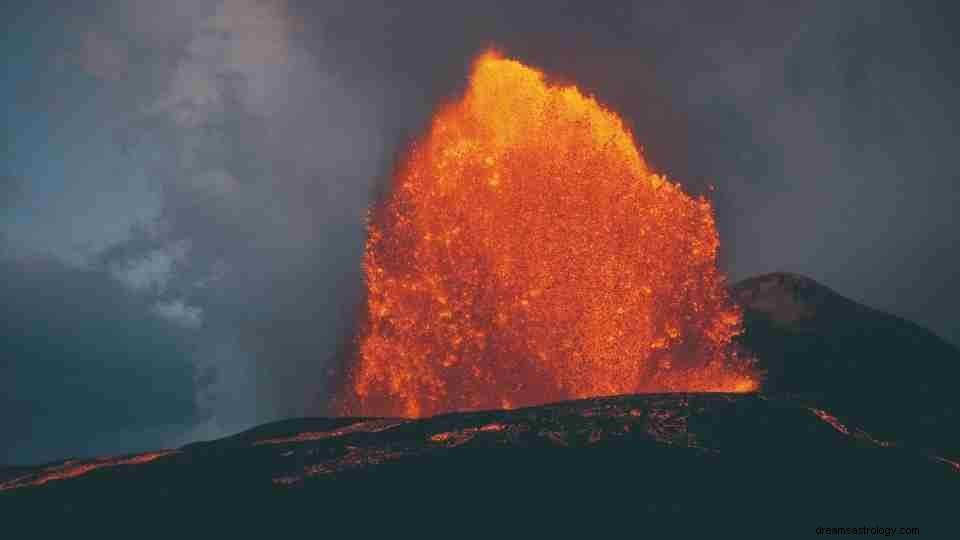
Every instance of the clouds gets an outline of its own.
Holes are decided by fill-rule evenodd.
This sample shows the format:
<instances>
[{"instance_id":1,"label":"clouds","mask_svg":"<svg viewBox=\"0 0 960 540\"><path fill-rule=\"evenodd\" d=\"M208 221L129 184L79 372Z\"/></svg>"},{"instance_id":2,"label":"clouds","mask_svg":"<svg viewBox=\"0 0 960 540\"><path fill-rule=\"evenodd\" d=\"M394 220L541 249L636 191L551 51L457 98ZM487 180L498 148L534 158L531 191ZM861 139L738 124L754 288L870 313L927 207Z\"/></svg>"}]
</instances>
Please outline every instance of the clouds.
<instances>
[{"instance_id":1,"label":"clouds","mask_svg":"<svg viewBox=\"0 0 960 540\"><path fill-rule=\"evenodd\" d=\"M209 1L159 5L151 2L102 3L91 13L53 19L70 47L53 55L32 57L33 66L66 57L61 72L51 74L58 85L76 78L83 84L70 90L73 104L85 103L93 91L110 99L95 100L79 115L41 103L47 116L10 117L21 127L36 124L40 137L18 137L17 156L43 155L45 161L13 163L30 178L30 196L2 217L0 224L8 239L11 285L31 278L27 259L56 269L57 280L70 289L93 282L104 299L37 296L31 300L50 317L79 322L93 314L117 321L115 334L71 322L51 328L48 337L29 338L24 316L13 309L3 314L13 339L0 345L0 357L11 360L10 370L0 385L20 405L1 414L19 414L25 426L0 445L14 459L31 461L60 453L120 451L137 441L154 446L183 441L184 434L221 435L276 416L278 406L287 414L303 413L315 399L324 359L348 326L334 288L347 280L335 276L346 270L339 260L352 255L349 272L359 264L359 250L335 246L337 236L359 246L373 168L365 166L363 153L349 154L355 138L377 155L375 115L353 92L291 45L282 2ZM183 375L158 384L164 394L185 399L189 407L172 407L162 430L148 415L130 424L99 422L104 413L96 396L122 392L129 373L148 378L171 371L175 365L185 369ZM40 372L29 371L29 363L56 378L69 371L53 350L36 343L71 343L76 331L76 366L89 372L89 393L45 392ZM289 351L271 341L275 317L302 320L316 312L285 299L281 308L272 296L277 283L297 289L296 300L323 306L314 321L321 329L298 327ZM114 376L115 347L133 349L124 372ZM126 428L128 441L111 449L92 443L97 436L120 438ZM313 280L331 284L319 297L301 294ZM274 391L273 372L302 381ZM165 397L140 391L148 406L164 406ZM148 187L147 195L124 187L123 180ZM99 147L104 132L119 146ZM27 429L41 430L49 435L35 438ZM70 413L47 415L46 408ZM81 166L64 157L76 154ZM40 314L29 320L42 326ZM149 437L134 433L154 429ZM136 348L126 337L136 335Z\"/></svg>"},{"instance_id":2,"label":"clouds","mask_svg":"<svg viewBox=\"0 0 960 540\"><path fill-rule=\"evenodd\" d=\"M0 209L8 208L14 206L22 195L22 182L17 178L9 174L0 174Z\"/></svg>"},{"instance_id":3,"label":"clouds","mask_svg":"<svg viewBox=\"0 0 960 540\"><path fill-rule=\"evenodd\" d=\"M378 106L376 85L348 80L334 54L321 48L308 50L294 36L303 22L291 18L283 1L205 1L185 6L194 16L147 24L157 10L147 3L133 3L125 13L111 12L113 39L127 39L131 51L154 50L160 43L176 53L164 56L148 53L131 61L130 79L153 79L158 83L148 89L129 81L113 81L106 87L132 106L107 114L126 117L125 148L133 152L157 145L169 159L156 162L152 170L163 198L162 209L155 223L103 252L96 260L130 289L152 300L152 314L199 333L207 349L220 351L211 365L200 354L195 361L216 372L218 380L253 390L241 394L255 407L240 407L233 399L231 409L253 411L247 422L319 411L327 361L348 337L359 295L359 264L363 235L363 216L383 160ZM141 36L117 37L116 27L127 18L133 26L150 28ZM228 395L222 392L196 398L228 418L231 412L210 402ZM223 425L218 419L204 425Z\"/></svg>"},{"instance_id":4,"label":"clouds","mask_svg":"<svg viewBox=\"0 0 960 540\"><path fill-rule=\"evenodd\" d=\"M186 241L182 240L151 250L140 259L127 259L115 264L112 270L112 275L132 290L137 291L155 290L161 293L165 290L177 263L185 261L188 245Z\"/></svg>"},{"instance_id":5,"label":"clouds","mask_svg":"<svg viewBox=\"0 0 960 540\"><path fill-rule=\"evenodd\" d=\"M185 328L199 328L202 323L202 316L203 312L201 308L185 304L183 299L178 299L174 300L157 302L153 307L153 312L162 318L170 322L181 326Z\"/></svg>"},{"instance_id":6,"label":"clouds","mask_svg":"<svg viewBox=\"0 0 960 540\"><path fill-rule=\"evenodd\" d=\"M130 294L104 271L80 270L49 259L0 261L0 406L3 428L0 432L0 463L33 463L75 455L143 450L162 445L172 436L203 420L195 400L195 367L191 361L194 342L191 335L149 314L149 302Z\"/></svg>"},{"instance_id":7,"label":"clouds","mask_svg":"<svg viewBox=\"0 0 960 540\"><path fill-rule=\"evenodd\" d=\"M130 70L130 52L123 42L112 39L92 29L82 35L79 49L75 51L65 51L65 59L77 62L86 73L103 80L122 80Z\"/></svg>"},{"instance_id":8,"label":"clouds","mask_svg":"<svg viewBox=\"0 0 960 540\"><path fill-rule=\"evenodd\" d=\"M185 29L191 33L171 76L166 93L146 108L147 112L169 114L177 127L196 128L222 117L231 99L238 99L241 107L256 114L269 115L282 97L293 73L309 67L290 45L288 25L281 2L263 2L255 0L232 0L213 3L213 13L206 17L200 17Z\"/></svg>"},{"instance_id":9,"label":"clouds","mask_svg":"<svg viewBox=\"0 0 960 540\"><path fill-rule=\"evenodd\" d=\"M322 53L309 53L292 40L292 23L282 2L215 1L207 17L200 17L189 26L181 55L160 95L140 110L171 146L177 160L166 171L164 220L171 225L163 241L190 240L191 256L183 272L193 272L206 284L215 273L219 276L212 289L183 291L203 313L204 323L234 334L246 355L237 354L236 362L255 362L259 373L259 418L308 413L323 385L324 366L351 324L348 307L355 303L359 282L343 277L356 275L363 232L362 220L381 152L375 104L361 98L368 88L345 82ZM190 313L173 302L161 311L169 315ZM290 289L291 299L278 291Z\"/></svg>"}]
</instances>

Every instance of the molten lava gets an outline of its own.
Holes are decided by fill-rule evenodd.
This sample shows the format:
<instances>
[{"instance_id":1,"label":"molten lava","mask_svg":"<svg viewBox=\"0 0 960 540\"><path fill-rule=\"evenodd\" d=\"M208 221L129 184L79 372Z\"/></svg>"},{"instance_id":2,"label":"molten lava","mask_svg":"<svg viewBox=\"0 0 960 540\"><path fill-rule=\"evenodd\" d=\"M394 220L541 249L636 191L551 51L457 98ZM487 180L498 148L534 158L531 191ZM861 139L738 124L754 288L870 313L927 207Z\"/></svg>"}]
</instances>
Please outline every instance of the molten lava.
<instances>
[{"instance_id":1,"label":"molten lava","mask_svg":"<svg viewBox=\"0 0 960 540\"><path fill-rule=\"evenodd\" d=\"M59 464L48 467L38 472L33 473L4 482L0 482L0 491L6 491L26 487L43 485L49 482L69 479L82 476L98 469L145 464L167 456L179 453L179 450L165 450L129 456L125 458L112 458L108 457L85 461L69 460Z\"/></svg>"},{"instance_id":2,"label":"molten lava","mask_svg":"<svg viewBox=\"0 0 960 540\"><path fill-rule=\"evenodd\" d=\"M741 331L741 314L727 295L724 276L717 269L718 236L710 202L686 195L678 185L651 171L620 117L574 87L547 85L542 72L489 51L476 59L464 97L437 110L429 130L398 169L390 198L370 213L364 265L368 301L356 357L337 405L344 414L420 417L453 410L515 407L576 398L642 392L752 391L759 385L752 360L736 353L731 339Z\"/></svg>"}]
</instances>

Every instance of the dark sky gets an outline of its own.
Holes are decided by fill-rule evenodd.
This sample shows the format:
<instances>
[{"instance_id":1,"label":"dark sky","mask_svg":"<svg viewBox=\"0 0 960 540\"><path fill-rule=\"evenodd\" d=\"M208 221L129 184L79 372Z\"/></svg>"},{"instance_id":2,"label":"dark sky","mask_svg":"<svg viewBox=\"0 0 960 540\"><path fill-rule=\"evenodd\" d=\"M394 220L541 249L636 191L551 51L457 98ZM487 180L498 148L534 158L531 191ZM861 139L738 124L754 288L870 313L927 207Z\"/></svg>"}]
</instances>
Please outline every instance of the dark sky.
<instances>
[{"instance_id":1,"label":"dark sky","mask_svg":"<svg viewBox=\"0 0 960 540\"><path fill-rule=\"evenodd\" d=\"M274 418L323 412L324 372L347 338L359 295L364 211L387 180L394 157L423 129L435 104L461 90L471 58L489 44L545 70L556 80L576 83L626 117L653 166L695 193L709 193L716 204L726 270L732 280L778 269L806 274L860 302L915 320L959 345L960 256L954 210L960 203L957 168L960 116L955 12L948 2L804 2L801 8L770 8L767 2L389 2L281 0L140 0L108 2L11 2L0 13L3 54L0 149L0 463L27 463L79 455L133 451L223 435Z\"/></svg>"}]
</instances>

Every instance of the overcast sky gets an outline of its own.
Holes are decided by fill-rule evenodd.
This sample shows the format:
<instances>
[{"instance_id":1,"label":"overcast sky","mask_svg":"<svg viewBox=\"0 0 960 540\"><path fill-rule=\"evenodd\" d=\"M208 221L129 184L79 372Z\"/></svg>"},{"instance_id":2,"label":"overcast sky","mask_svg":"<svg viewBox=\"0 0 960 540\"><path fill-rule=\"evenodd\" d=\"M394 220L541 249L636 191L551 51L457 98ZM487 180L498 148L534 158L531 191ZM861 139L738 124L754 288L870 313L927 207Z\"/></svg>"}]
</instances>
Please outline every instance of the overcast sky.
<instances>
[{"instance_id":1,"label":"overcast sky","mask_svg":"<svg viewBox=\"0 0 960 540\"><path fill-rule=\"evenodd\" d=\"M0 8L3 54L0 108L0 463L28 463L72 456L142 450L224 435L270 419L323 412L325 370L349 337L359 297L364 210L388 181L392 161L424 127L434 106L462 89L471 58L489 44L549 72L556 80L574 82L625 116L654 167L695 193L709 193L716 203L725 269L733 280L780 269L808 275L858 301L914 320L960 344L958 227L953 213L960 201L956 150L960 141L956 23L948 2L806 2L799 8L773 9L764 2L364 2L353 0L206 0L53 2L17 0Z\"/></svg>"}]
</instances>

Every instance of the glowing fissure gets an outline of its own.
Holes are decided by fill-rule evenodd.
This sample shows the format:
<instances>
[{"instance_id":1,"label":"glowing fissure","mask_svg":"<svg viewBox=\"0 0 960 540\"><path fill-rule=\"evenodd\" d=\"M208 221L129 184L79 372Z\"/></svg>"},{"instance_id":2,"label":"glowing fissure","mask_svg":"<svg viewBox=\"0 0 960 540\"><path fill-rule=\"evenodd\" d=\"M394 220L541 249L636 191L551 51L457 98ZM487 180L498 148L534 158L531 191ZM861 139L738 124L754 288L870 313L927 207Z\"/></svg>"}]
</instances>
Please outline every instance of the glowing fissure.
<instances>
[{"instance_id":1,"label":"glowing fissure","mask_svg":"<svg viewBox=\"0 0 960 540\"><path fill-rule=\"evenodd\" d=\"M403 424L403 421L391 420L369 420L371 421L359 422L335 430L324 432L305 432L286 437L273 438L255 441L252 445L257 446L267 444L293 444L327 439L340 437L354 433L376 433L390 429L399 425Z\"/></svg>"},{"instance_id":2,"label":"glowing fissure","mask_svg":"<svg viewBox=\"0 0 960 540\"><path fill-rule=\"evenodd\" d=\"M26 475L0 484L0 491L16 489L26 487L43 485L49 482L63 480L78 477L99 469L113 467L145 464L166 456L179 453L179 450L165 450L161 451L140 454L123 458L100 458L90 461L84 461L72 460L46 468L39 472Z\"/></svg>"},{"instance_id":3,"label":"glowing fissure","mask_svg":"<svg viewBox=\"0 0 960 540\"><path fill-rule=\"evenodd\" d=\"M395 175L392 195L370 213L364 263L367 305L356 356L336 405L342 414L417 417L455 410L516 407L583 397L643 392L755 390L759 384L752 360L737 353L731 339L741 331L741 314L728 297L724 278L717 268L718 237L710 202L684 194L679 185L651 171L619 117L572 86L549 86L541 72L491 51L476 59L464 97L437 110L427 134L415 144Z\"/></svg>"}]
</instances>

